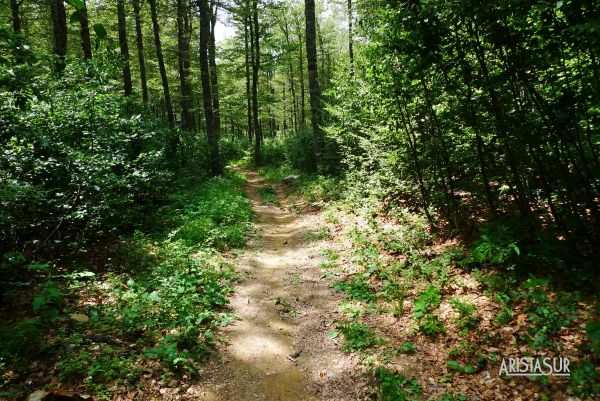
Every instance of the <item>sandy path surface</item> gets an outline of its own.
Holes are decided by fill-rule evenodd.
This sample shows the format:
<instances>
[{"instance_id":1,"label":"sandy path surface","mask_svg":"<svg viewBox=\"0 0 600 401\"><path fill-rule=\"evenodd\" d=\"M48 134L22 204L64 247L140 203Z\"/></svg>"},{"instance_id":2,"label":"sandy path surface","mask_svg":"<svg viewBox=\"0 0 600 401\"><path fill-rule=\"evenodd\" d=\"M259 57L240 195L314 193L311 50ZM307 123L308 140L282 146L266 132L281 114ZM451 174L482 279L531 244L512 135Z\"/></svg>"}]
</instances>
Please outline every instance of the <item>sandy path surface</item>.
<instances>
[{"instance_id":1,"label":"sandy path surface","mask_svg":"<svg viewBox=\"0 0 600 401\"><path fill-rule=\"evenodd\" d=\"M337 340L327 339L327 333L335 327L337 304L340 298L320 277L318 250L323 244L308 242L307 233L317 230L322 220L318 212L291 212L292 199L285 196L280 188L275 191L280 205L264 204L257 190L266 185L256 172L244 171L248 179L246 190L257 216L257 235L241 258L236 261L236 269L243 278L237 286L230 305L240 318L223 330L229 340L203 369L202 374L205 380L187 391L189 399L229 401L260 400L278 401L315 400L357 400L364 385L364 379L355 357L342 353Z\"/></svg>"}]
</instances>

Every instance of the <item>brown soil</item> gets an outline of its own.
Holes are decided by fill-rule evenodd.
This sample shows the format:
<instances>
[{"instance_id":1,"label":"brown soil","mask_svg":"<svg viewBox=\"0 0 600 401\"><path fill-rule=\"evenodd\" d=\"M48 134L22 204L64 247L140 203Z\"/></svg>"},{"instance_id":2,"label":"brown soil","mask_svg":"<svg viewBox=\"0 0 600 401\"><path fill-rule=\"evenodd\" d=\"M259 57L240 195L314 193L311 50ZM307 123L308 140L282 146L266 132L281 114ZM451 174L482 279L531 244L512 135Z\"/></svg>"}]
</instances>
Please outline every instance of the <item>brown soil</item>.
<instances>
[{"instance_id":1,"label":"brown soil","mask_svg":"<svg viewBox=\"0 0 600 401\"><path fill-rule=\"evenodd\" d=\"M235 263L242 278L231 301L231 306L240 318L224 330L228 340L201 372L205 380L187 390L187 395L197 400L270 400L354 400L361 396L366 385L364 376L356 358L341 351L337 339L327 339L327 335L334 327L339 296L321 279L318 265L318 242L308 242L307 234L315 231L322 220L318 212L292 212L294 199L284 193L282 186L275 189L280 205L265 204L257 191L265 184L256 172L244 171L248 178L246 190L257 216L257 236L249 245L248 251ZM308 209L296 203L294 209Z\"/></svg>"}]
</instances>

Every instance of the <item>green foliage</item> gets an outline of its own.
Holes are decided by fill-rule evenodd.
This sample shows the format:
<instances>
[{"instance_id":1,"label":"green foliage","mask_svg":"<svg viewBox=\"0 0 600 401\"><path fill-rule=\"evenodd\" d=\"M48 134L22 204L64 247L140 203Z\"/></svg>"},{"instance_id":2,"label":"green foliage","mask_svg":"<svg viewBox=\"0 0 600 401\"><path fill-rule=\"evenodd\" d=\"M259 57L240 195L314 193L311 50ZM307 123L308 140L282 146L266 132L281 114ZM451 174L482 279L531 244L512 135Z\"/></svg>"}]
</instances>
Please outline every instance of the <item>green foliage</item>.
<instances>
[{"instance_id":1,"label":"green foliage","mask_svg":"<svg viewBox=\"0 0 600 401\"><path fill-rule=\"evenodd\" d=\"M274 188L271 186L265 186L258 189L258 193L264 203L270 203L274 205L279 205L279 201L276 196Z\"/></svg>"},{"instance_id":2,"label":"green foliage","mask_svg":"<svg viewBox=\"0 0 600 401\"><path fill-rule=\"evenodd\" d=\"M252 215L250 204L241 192L242 178L234 173L199 184L185 179L180 185L185 189L174 191L169 204L165 205L154 218L162 223L160 229L150 226L150 235L139 231L119 242L117 247L105 258L109 262L104 268L102 278L89 271L72 272L47 280L32 299L37 318L20 321L8 327L2 327L0 356L9 366L22 365L43 353L51 361L60 355L57 366L60 379L68 381L83 380L92 393L102 395L106 385L117 380L121 383L136 383L140 374L139 361L144 358L159 358L165 369L177 374L197 375L197 367L208 355L214 344L214 332L223 324L231 320L231 314L225 311L235 275L232 267L223 260L216 248L231 248L244 244L238 239L247 237ZM87 323L56 326L57 318L70 313L73 307L64 301L69 289L102 297L106 301L77 311L90 317ZM193 243L189 237L174 238L173 229L190 224L210 216L212 236L221 240ZM15 253L5 256L5 264L24 266L24 259ZM26 264L28 271L47 274L47 264ZM233 229L240 235L218 234ZM217 199L223 199L231 204L220 204Z\"/></svg>"},{"instance_id":3,"label":"green foliage","mask_svg":"<svg viewBox=\"0 0 600 401\"><path fill-rule=\"evenodd\" d=\"M447 365L451 370L459 372L463 372L468 374L472 374L476 372L477 368L471 365L463 365L458 362L454 360L447 360Z\"/></svg>"},{"instance_id":4,"label":"green foliage","mask_svg":"<svg viewBox=\"0 0 600 401\"><path fill-rule=\"evenodd\" d=\"M415 299L413 306L413 312L412 316L418 320L418 325L420 330L427 335L434 337L447 331L438 317L432 314L441 301L440 289L433 285L431 285Z\"/></svg>"},{"instance_id":5,"label":"green foliage","mask_svg":"<svg viewBox=\"0 0 600 401\"><path fill-rule=\"evenodd\" d=\"M205 184L192 190L184 191L177 195L175 199L175 204L171 205L169 209L183 209L175 221L178 227L169 234L171 238L181 240L189 246L207 246L222 249L241 247L246 243L246 233L249 229L252 212L250 206L250 202L243 193L241 178L231 172L224 178L215 178L210 180Z\"/></svg>"},{"instance_id":6,"label":"green foliage","mask_svg":"<svg viewBox=\"0 0 600 401\"><path fill-rule=\"evenodd\" d=\"M586 324L586 331L588 335L590 342L590 347L594 353L598 356L600 356L600 321L593 321Z\"/></svg>"},{"instance_id":7,"label":"green foliage","mask_svg":"<svg viewBox=\"0 0 600 401\"><path fill-rule=\"evenodd\" d=\"M512 234L506 226L502 225L492 226L493 229L483 233L473 249L473 257L476 261L481 263L502 264L508 261L511 257L520 255L520 250L516 243Z\"/></svg>"},{"instance_id":8,"label":"green foliage","mask_svg":"<svg viewBox=\"0 0 600 401\"><path fill-rule=\"evenodd\" d=\"M460 299L452 299L449 303L453 306L458 313L459 317L455 319L455 321L459 329L464 333L471 329L476 328L478 323L479 319L475 314L477 307L474 303L470 302L461 301Z\"/></svg>"},{"instance_id":9,"label":"green foliage","mask_svg":"<svg viewBox=\"0 0 600 401\"><path fill-rule=\"evenodd\" d=\"M533 325L528 331L527 338L534 348L539 349L549 346L555 346L551 336L556 336L562 328L570 326L576 319L576 305L579 300L578 294L557 294L555 302L551 301L549 297L547 288L548 280L538 278L531 276L523 285L524 289L523 296L527 303L525 310L528 315L528 319Z\"/></svg>"},{"instance_id":10,"label":"green foliage","mask_svg":"<svg viewBox=\"0 0 600 401\"><path fill-rule=\"evenodd\" d=\"M313 242L320 241L331 238L331 233L328 227L322 227L318 229L319 230L308 232L306 236L308 241L309 242Z\"/></svg>"},{"instance_id":11,"label":"green foliage","mask_svg":"<svg viewBox=\"0 0 600 401\"><path fill-rule=\"evenodd\" d=\"M570 387L574 393L579 396L592 398L600 393L600 374L593 363L587 360L583 360L576 365L571 367Z\"/></svg>"},{"instance_id":12,"label":"green foliage","mask_svg":"<svg viewBox=\"0 0 600 401\"><path fill-rule=\"evenodd\" d=\"M50 73L20 84L22 90L29 88L32 92L21 105L17 105L10 93L0 92L0 138L1 142L0 161L0 250L29 248L36 250L56 249L61 250L79 246L82 242L134 226L144 219L144 214L166 191L166 184L171 174L166 168L163 150L166 136L173 134L161 122L113 91L109 80L117 71L114 58L108 53L98 53L92 64L73 62L59 79Z\"/></svg>"},{"instance_id":13,"label":"green foliage","mask_svg":"<svg viewBox=\"0 0 600 401\"><path fill-rule=\"evenodd\" d=\"M374 346L382 344L384 340L375 336L369 329L367 325L360 323L350 322L348 323L344 323L337 326L337 330L343 334L344 334L344 342L342 346L342 349L347 352L354 351L363 351Z\"/></svg>"},{"instance_id":14,"label":"green foliage","mask_svg":"<svg viewBox=\"0 0 600 401\"><path fill-rule=\"evenodd\" d=\"M349 299L367 302L372 302L376 300L376 291L374 287L366 281L368 279L364 275L360 275L349 280L340 280L333 283L333 288L337 291L345 292Z\"/></svg>"},{"instance_id":15,"label":"green foliage","mask_svg":"<svg viewBox=\"0 0 600 401\"><path fill-rule=\"evenodd\" d=\"M440 303L441 301L440 289L435 286L430 286L416 298L414 302L413 309L413 317L420 319L431 313Z\"/></svg>"},{"instance_id":16,"label":"green foliage","mask_svg":"<svg viewBox=\"0 0 600 401\"><path fill-rule=\"evenodd\" d=\"M93 384L108 383L116 379L123 379L128 383L134 383L141 375L142 371L140 367L134 365L136 359L134 354L129 354L121 350L117 350L107 346L102 346L98 351L90 352L83 350L75 350L68 353L57 363L58 375L61 379L69 382L84 379L88 386L92 386Z\"/></svg>"},{"instance_id":17,"label":"green foliage","mask_svg":"<svg viewBox=\"0 0 600 401\"><path fill-rule=\"evenodd\" d=\"M43 320L49 322L57 318L63 305L63 298L64 294L60 291L56 282L50 280L45 282L42 289L33 299L33 310L41 316Z\"/></svg>"},{"instance_id":18,"label":"green foliage","mask_svg":"<svg viewBox=\"0 0 600 401\"><path fill-rule=\"evenodd\" d=\"M410 379L404 375L397 372L390 371L383 367L378 367L375 371L375 377L377 385L377 392L378 400L383 401L414 401L421 400L422 388L418 383L416 379Z\"/></svg>"},{"instance_id":19,"label":"green foliage","mask_svg":"<svg viewBox=\"0 0 600 401\"><path fill-rule=\"evenodd\" d=\"M405 354L412 354L416 353L416 348L413 342L408 341L402 344L398 347L395 349L399 352Z\"/></svg>"},{"instance_id":20,"label":"green foliage","mask_svg":"<svg viewBox=\"0 0 600 401\"><path fill-rule=\"evenodd\" d=\"M440 401L467 401L469 398L467 396L460 394L456 394L456 395L451 392L446 392L437 400Z\"/></svg>"}]
</instances>

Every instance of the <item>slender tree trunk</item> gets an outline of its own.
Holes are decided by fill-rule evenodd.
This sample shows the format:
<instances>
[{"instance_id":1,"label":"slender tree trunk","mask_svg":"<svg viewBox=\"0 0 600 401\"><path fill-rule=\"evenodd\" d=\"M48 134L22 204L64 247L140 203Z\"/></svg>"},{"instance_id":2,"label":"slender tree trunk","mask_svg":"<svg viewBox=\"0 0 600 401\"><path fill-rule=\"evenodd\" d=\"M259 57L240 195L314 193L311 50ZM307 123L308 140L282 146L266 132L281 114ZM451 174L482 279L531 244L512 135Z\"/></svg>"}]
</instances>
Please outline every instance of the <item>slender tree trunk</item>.
<instances>
[{"instance_id":1,"label":"slender tree trunk","mask_svg":"<svg viewBox=\"0 0 600 401\"><path fill-rule=\"evenodd\" d=\"M312 123L314 142L315 159L311 168L316 169L318 163L322 160L324 147L324 138L322 128L321 94L318 75L318 66L316 42L315 11L315 4L314 0L305 0L306 36L306 43L307 61L309 80L310 102L311 107Z\"/></svg>"},{"instance_id":2,"label":"slender tree trunk","mask_svg":"<svg viewBox=\"0 0 600 401\"><path fill-rule=\"evenodd\" d=\"M284 34L285 39L288 50L288 70L289 84L292 97L292 101L293 117L291 121L294 130L297 130L298 120L298 113L297 109L298 107L296 95L294 75L293 72L293 62L291 50L291 45L289 36L289 30L287 21L284 16L282 24L282 30Z\"/></svg>"},{"instance_id":3,"label":"slender tree trunk","mask_svg":"<svg viewBox=\"0 0 600 401\"><path fill-rule=\"evenodd\" d=\"M12 21L12 26L14 34L21 35L21 23L20 8L20 4L18 0L10 0L10 4ZM16 64L23 64L24 60L23 54L20 42L21 38L19 36L19 46L15 49L14 53L15 57Z\"/></svg>"},{"instance_id":4,"label":"slender tree trunk","mask_svg":"<svg viewBox=\"0 0 600 401\"><path fill-rule=\"evenodd\" d=\"M215 122L215 127L218 137L220 134L221 124L219 92L216 59L216 51L215 28L217 20L217 3L213 0L210 9L211 13L210 36L208 51L212 94L213 109Z\"/></svg>"},{"instance_id":5,"label":"slender tree trunk","mask_svg":"<svg viewBox=\"0 0 600 401\"><path fill-rule=\"evenodd\" d=\"M181 96L182 120L184 129L188 131L193 131L195 126L194 118L192 112L192 90L189 78L190 68L190 35L189 4L188 0L177 0L177 20L178 42L178 61Z\"/></svg>"},{"instance_id":6,"label":"slender tree trunk","mask_svg":"<svg viewBox=\"0 0 600 401\"><path fill-rule=\"evenodd\" d=\"M252 112L252 104L251 87L250 80L251 82L250 71L251 57L249 46L249 19L248 15L244 15L244 37L245 59L246 90L247 112L247 127L248 137L249 143L252 143L253 137Z\"/></svg>"},{"instance_id":7,"label":"slender tree trunk","mask_svg":"<svg viewBox=\"0 0 600 401\"><path fill-rule=\"evenodd\" d=\"M84 55L84 59L88 60L92 59L92 51L90 35L88 14L86 1L84 0L83 3L83 7L80 11L80 16L79 20L80 24L80 31L82 50Z\"/></svg>"},{"instance_id":8,"label":"slender tree trunk","mask_svg":"<svg viewBox=\"0 0 600 401\"><path fill-rule=\"evenodd\" d=\"M143 102L146 103L148 102L148 94L147 81L145 61L143 39L142 29L140 8L140 4L141 0L133 0L134 16L135 20L136 38L139 66L140 70L140 74L142 93Z\"/></svg>"},{"instance_id":9,"label":"slender tree trunk","mask_svg":"<svg viewBox=\"0 0 600 401\"><path fill-rule=\"evenodd\" d=\"M252 24L251 37L253 40L253 51L254 49L253 66L252 97L253 97L253 119L255 140L254 161L258 166L261 162L262 129L259 123L258 89L259 72L260 62L260 35L258 19L258 13L257 0L252 0Z\"/></svg>"},{"instance_id":10,"label":"slender tree trunk","mask_svg":"<svg viewBox=\"0 0 600 401\"><path fill-rule=\"evenodd\" d=\"M20 4L18 0L10 0L11 15L12 19L12 24L13 32L18 34L21 33L21 25L20 8Z\"/></svg>"},{"instance_id":11,"label":"slender tree trunk","mask_svg":"<svg viewBox=\"0 0 600 401\"><path fill-rule=\"evenodd\" d=\"M132 93L132 84L131 71L129 61L129 51L126 27L126 20L124 0L117 0L118 27L118 31L120 47L121 56L123 64L123 79L125 96L130 96Z\"/></svg>"},{"instance_id":12,"label":"slender tree trunk","mask_svg":"<svg viewBox=\"0 0 600 401\"><path fill-rule=\"evenodd\" d=\"M300 79L301 101L301 127L303 128L306 124L305 98L305 91L304 68L304 64L303 43L303 38L301 33L299 33L299 59Z\"/></svg>"},{"instance_id":13,"label":"slender tree trunk","mask_svg":"<svg viewBox=\"0 0 600 401\"><path fill-rule=\"evenodd\" d=\"M475 39L474 48L477 60L480 67L485 86L491 101L492 110L496 123L497 131L501 139L512 178L512 184L516 191L516 198L520 213L528 223L533 234L537 228L532 216L530 204L520 175L516 159L512 149L509 143L503 112L496 92L490 81L489 72L485 59L485 55L483 47L480 41L476 24L474 22L470 27L470 33Z\"/></svg>"},{"instance_id":14,"label":"slender tree trunk","mask_svg":"<svg viewBox=\"0 0 600 401\"><path fill-rule=\"evenodd\" d=\"M353 78L354 76L354 63L353 40L353 17L352 0L347 0L348 16L348 35L349 33L348 41L349 63L349 69L350 77Z\"/></svg>"},{"instance_id":15,"label":"slender tree trunk","mask_svg":"<svg viewBox=\"0 0 600 401\"><path fill-rule=\"evenodd\" d=\"M65 60L67 53L67 24L65 7L63 0L50 0L51 11L53 27L53 37L54 41L53 46L53 53L58 57L54 64L54 68L56 72L60 73L66 68Z\"/></svg>"},{"instance_id":16,"label":"slender tree trunk","mask_svg":"<svg viewBox=\"0 0 600 401\"><path fill-rule=\"evenodd\" d=\"M200 41L199 48L200 52L199 56L203 97L203 103L205 115L207 137L211 171L213 175L218 175L222 173L222 170L219 153L218 139L216 134L213 109L209 68L208 53L208 47L210 39L210 13L208 0L197 0L199 6L200 16Z\"/></svg>"},{"instance_id":17,"label":"slender tree trunk","mask_svg":"<svg viewBox=\"0 0 600 401\"><path fill-rule=\"evenodd\" d=\"M151 16L153 27L154 39L160 74L161 77L164 95L165 106L167 113L168 122L173 128L175 121L169 86L163 55L160 37L160 28L158 22L156 4L156 0L148 0L151 11Z\"/></svg>"}]
</instances>

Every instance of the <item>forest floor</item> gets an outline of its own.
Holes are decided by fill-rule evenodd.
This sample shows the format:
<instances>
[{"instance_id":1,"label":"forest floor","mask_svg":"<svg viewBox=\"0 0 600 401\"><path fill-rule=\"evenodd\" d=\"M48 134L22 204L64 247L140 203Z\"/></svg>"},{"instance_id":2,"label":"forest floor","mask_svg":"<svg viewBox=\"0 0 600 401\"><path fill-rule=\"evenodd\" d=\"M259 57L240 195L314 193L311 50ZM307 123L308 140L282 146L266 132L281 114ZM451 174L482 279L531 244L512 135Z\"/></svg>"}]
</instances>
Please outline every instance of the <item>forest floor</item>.
<instances>
[{"instance_id":1,"label":"forest floor","mask_svg":"<svg viewBox=\"0 0 600 401\"><path fill-rule=\"evenodd\" d=\"M242 257L235 262L237 271L242 278L231 300L231 307L240 319L223 330L228 339L216 357L201 369L201 374L206 380L186 391L197 400L333 400L348 400L360 398L366 382L356 356L342 352L336 342L326 337L334 328L337 305L342 297L329 287L328 283L320 278L319 259L319 242L311 241L311 234L322 219L321 213L287 194L282 185L269 186L255 171L244 171L247 178L246 192L257 216L256 226L257 234Z\"/></svg>"},{"instance_id":2,"label":"forest floor","mask_svg":"<svg viewBox=\"0 0 600 401\"><path fill-rule=\"evenodd\" d=\"M469 251L455 238L438 237L432 234L425 219L408 208L388 209L363 197L355 204L339 195L343 189L336 179L303 175L287 166L252 169L237 167L201 184L185 183L153 221L158 229L121 239L114 250L98 254L71 274L55 275L34 299L42 305L31 320L31 299L21 291L12 304L0 307L0 320L12 323L0 333L4 347L12 352L14 362L1 367L0 399L23 400L36 389L66 389L102 400L276 401L425 400L432 401L557 400L589 400L600 387L594 366L589 362L591 346L600 348L599 342L589 342L591 322L599 312L589 295L554 287L546 277L523 277L485 265L472 267L464 261ZM568 357L572 365L572 378L554 376L538 378L500 376L500 367L504 357Z\"/></svg>"},{"instance_id":3,"label":"forest floor","mask_svg":"<svg viewBox=\"0 0 600 401\"><path fill-rule=\"evenodd\" d=\"M493 271L470 270L461 265L466 250L454 239L435 238L422 217L407 211L382 213L380 205L368 205L368 199L357 209L334 199L340 188L326 179L302 176L284 184L288 169L261 168L262 179L255 171L243 171L247 178L246 191L257 217L257 234L241 258L233 262L242 278L233 296L231 306L240 319L223 330L228 339L202 370L204 380L187 391L199 400L434 400L438 401L485 400L584 400L594 378L581 379L581 372L587 369L586 323L593 314L593 303L574 292L557 292L546 280L531 276L519 284L519 278ZM508 377L499 375L502 358L519 356L568 357L574 366L572 386L567 377Z\"/></svg>"}]
</instances>

